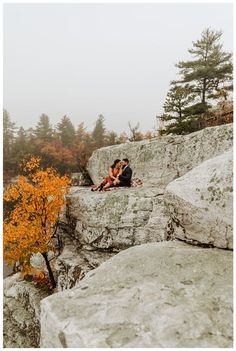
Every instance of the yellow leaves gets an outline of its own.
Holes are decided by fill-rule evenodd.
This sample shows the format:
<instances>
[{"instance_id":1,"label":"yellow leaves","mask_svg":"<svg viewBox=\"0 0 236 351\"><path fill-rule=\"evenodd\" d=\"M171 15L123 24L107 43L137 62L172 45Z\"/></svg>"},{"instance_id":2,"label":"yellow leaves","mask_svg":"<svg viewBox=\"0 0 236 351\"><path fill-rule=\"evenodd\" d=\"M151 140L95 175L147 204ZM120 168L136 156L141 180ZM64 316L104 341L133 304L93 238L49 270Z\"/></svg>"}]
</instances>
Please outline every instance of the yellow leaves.
<instances>
[{"instance_id":1,"label":"yellow leaves","mask_svg":"<svg viewBox=\"0 0 236 351\"><path fill-rule=\"evenodd\" d=\"M69 190L70 181L66 176L60 177L56 171L52 168L48 168L44 170L39 169L39 158L33 157L25 166L28 171L27 177L20 176L16 184L7 189L4 197L5 201L14 202L14 207L9 217L4 222L4 259L11 264L19 260L24 271L29 264L31 253L42 252L46 252L53 249L51 238L54 228L56 222L61 208L65 202L65 193Z\"/></svg>"},{"instance_id":2,"label":"yellow leaves","mask_svg":"<svg viewBox=\"0 0 236 351\"><path fill-rule=\"evenodd\" d=\"M24 171L26 172L30 172L35 169L39 168L40 164L41 158L36 156L32 156L28 162L25 158L25 161L24 159L21 165Z\"/></svg>"},{"instance_id":3,"label":"yellow leaves","mask_svg":"<svg viewBox=\"0 0 236 351\"><path fill-rule=\"evenodd\" d=\"M11 185L7 190L6 194L4 196L4 200L9 201L13 201L19 198L20 194L16 185Z\"/></svg>"}]
</instances>

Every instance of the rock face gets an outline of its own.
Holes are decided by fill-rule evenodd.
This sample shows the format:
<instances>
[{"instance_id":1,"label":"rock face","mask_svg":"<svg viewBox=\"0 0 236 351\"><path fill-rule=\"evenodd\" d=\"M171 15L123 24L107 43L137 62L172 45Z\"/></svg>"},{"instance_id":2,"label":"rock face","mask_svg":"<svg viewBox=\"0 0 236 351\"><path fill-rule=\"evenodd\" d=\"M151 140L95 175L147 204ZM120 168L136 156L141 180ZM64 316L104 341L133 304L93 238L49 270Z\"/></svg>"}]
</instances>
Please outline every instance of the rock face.
<instances>
[{"instance_id":1,"label":"rock face","mask_svg":"<svg viewBox=\"0 0 236 351\"><path fill-rule=\"evenodd\" d=\"M91 347L179 347L233 347L232 338L233 334L232 291L232 252L226 250L198 248L187 244L173 241L170 242L140 245L121 252L88 274L75 288L52 295L41 302L41 347L47 348L54 347L69 347L74 348Z\"/></svg>"},{"instance_id":2,"label":"rock face","mask_svg":"<svg viewBox=\"0 0 236 351\"><path fill-rule=\"evenodd\" d=\"M47 291L42 291L35 287L29 282L23 281L20 277L19 273L4 279L4 296L3 319L3 327L4 347L9 348L32 348L39 347L40 329L39 316L40 318L40 301L48 295Z\"/></svg>"},{"instance_id":3,"label":"rock face","mask_svg":"<svg viewBox=\"0 0 236 351\"><path fill-rule=\"evenodd\" d=\"M78 281L82 279L87 272L97 267L102 263L112 257L115 254L113 253L96 250L97 251L91 251L80 248L80 243L69 236L65 231L63 234L63 247L62 252L56 260L55 269L57 273L57 287L58 291L60 291L74 287Z\"/></svg>"},{"instance_id":4,"label":"rock face","mask_svg":"<svg viewBox=\"0 0 236 351\"><path fill-rule=\"evenodd\" d=\"M156 139L129 143L102 148L95 151L89 161L88 166L88 170L93 182L97 184L108 173L108 166L112 163L114 159L127 157L131 161L131 165L134 172L133 175L140 178L143 182L145 186L153 185L164 188L170 182L186 173L204 161L214 157L226 151L232 146L233 140L233 133L232 124L228 124L220 126L207 128L200 131L184 136L167 136Z\"/></svg>"},{"instance_id":5,"label":"rock face","mask_svg":"<svg viewBox=\"0 0 236 351\"><path fill-rule=\"evenodd\" d=\"M155 188L145 188L121 189L103 193L95 192L91 192L90 189L76 188L72 188L68 195L69 203L67 214L71 228L74 228L71 233L83 247L90 250L98 249L102 250L117 251L136 245L150 242L154 242L166 240L166 228L168 219L166 215L163 200L163 192Z\"/></svg>"},{"instance_id":6,"label":"rock face","mask_svg":"<svg viewBox=\"0 0 236 351\"><path fill-rule=\"evenodd\" d=\"M154 140L107 147L95 151L89 162L90 176L99 175L97 179L101 178L102 172L107 172L107 166L114 156L121 157L128 156L132 161L132 166L135 174L144 180L144 186L139 188L121 189L105 193L91 192L89 188L72 187L67 197L69 204L61 220L69 222L69 237L63 234L64 246L63 253L57 258L58 286L59 290L71 288L90 270L108 259L116 252L140 244L168 240L174 237L194 243L201 243L221 247L232 247L230 226L223 227L212 221L211 233L208 232L208 214L215 212L215 204L207 202L203 205L201 198L203 194L199 184L197 192L189 187L179 177L172 185L179 184L179 193L186 193L184 210L179 203L179 198L168 191L164 201L164 193L167 183L184 173L188 177L188 171L206 159L219 154L229 149L232 144L232 125L225 125L217 127L210 128L185 136L165 137ZM200 208L195 208L195 218L192 218L191 231L189 225L187 238L181 223L181 212L185 211L185 219L188 224L189 219L188 196L192 198L199 195ZM207 171L197 168L195 178L206 182L206 177L200 176ZM232 217L232 209L227 201L223 213L227 210ZM220 214L221 209L220 205L217 210ZM176 215L175 211L180 212L180 216ZM194 187L195 179L191 181ZM212 206L212 212L207 208ZM222 188L227 187L222 183ZM190 195L193 190L194 194Z\"/></svg>"},{"instance_id":7,"label":"rock face","mask_svg":"<svg viewBox=\"0 0 236 351\"><path fill-rule=\"evenodd\" d=\"M169 210L174 237L193 243L199 243L211 245L221 248L233 248L233 158L232 149L221 155L206 161L182 177L170 183L166 188L165 199L166 204Z\"/></svg>"},{"instance_id":8,"label":"rock face","mask_svg":"<svg viewBox=\"0 0 236 351\"><path fill-rule=\"evenodd\" d=\"M78 172L76 173L72 173L70 177L71 178L71 182L73 186L88 186L92 184L92 182L88 174L84 172Z\"/></svg>"}]
</instances>

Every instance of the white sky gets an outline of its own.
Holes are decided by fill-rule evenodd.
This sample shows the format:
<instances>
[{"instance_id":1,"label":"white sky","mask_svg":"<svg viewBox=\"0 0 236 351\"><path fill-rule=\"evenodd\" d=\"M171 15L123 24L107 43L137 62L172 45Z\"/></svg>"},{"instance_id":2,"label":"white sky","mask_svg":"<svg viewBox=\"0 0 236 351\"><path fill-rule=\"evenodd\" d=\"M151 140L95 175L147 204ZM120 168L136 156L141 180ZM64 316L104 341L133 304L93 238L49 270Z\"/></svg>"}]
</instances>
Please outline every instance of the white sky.
<instances>
[{"instance_id":1,"label":"white sky","mask_svg":"<svg viewBox=\"0 0 236 351\"><path fill-rule=\"evenodd\" d=\"M139 122L142 130L152 129L155 125L155 116L161 113L170 81L176 78L177 71L174 64L189 57L186 50L192 46L192 41L200 38L202 30L208 27L223 31L222 41L226 51L233 51L233 4L185 4L157 4L5 4L4 9L4 88L3 105L8 111L18 126L30 127L35 126L41 113L48 114L53 125L57 123L65 113L70 117L75 126L84 121L90 131L99 113L104 115L107 128L119 132L128 130L127 122L131 121L133 125Z\"/></svg>"}]
</instances>

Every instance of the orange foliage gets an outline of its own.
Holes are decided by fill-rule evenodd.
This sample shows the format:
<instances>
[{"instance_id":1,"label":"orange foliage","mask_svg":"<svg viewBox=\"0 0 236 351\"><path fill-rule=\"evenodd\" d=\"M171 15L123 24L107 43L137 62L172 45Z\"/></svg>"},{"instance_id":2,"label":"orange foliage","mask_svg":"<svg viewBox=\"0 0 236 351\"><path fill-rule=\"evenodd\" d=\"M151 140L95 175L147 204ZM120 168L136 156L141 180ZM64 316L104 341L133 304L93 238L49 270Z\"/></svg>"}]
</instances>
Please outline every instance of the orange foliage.
<instances>
[{"instance_id":1,"label":"orange foliage","mask_svg":"<svg viewBox=\"0 0 236 351\"><path fill-rule=\"evenodd\" d=\"M7 189L4 195L4 200L14 204L13 209L8 218L4 220L4 237L3 241L4 249L4 258L8 264L12 265L19 261L21 271L28 272L30 264L30 258L33 253L46 253L50 250L54 250L53 244L51 239L56 221L61 208L65 202L64 195L68 190L70 181L66 176L60 177L54 168L48 168L44 170L40 168L40 157L32 157L24 166L24 171L27 172L27 176L19 176L18 181Z\"/></svg>"},{"instance_id":2,"label":"orange foliage","mask_svg":"<svg viewBox=\"0 0 236 351\"><path fill-rule=\"evenodd\" d=\"M41 153L45 155L50 156L57 162L61 162L67 165L72 165L76 163L75 152L74 154L73 150L67 147L63 146L62 142L60 140L56 140L51 142L44 145L43 146L41 150Z\"/></svg>"}]
</instances>

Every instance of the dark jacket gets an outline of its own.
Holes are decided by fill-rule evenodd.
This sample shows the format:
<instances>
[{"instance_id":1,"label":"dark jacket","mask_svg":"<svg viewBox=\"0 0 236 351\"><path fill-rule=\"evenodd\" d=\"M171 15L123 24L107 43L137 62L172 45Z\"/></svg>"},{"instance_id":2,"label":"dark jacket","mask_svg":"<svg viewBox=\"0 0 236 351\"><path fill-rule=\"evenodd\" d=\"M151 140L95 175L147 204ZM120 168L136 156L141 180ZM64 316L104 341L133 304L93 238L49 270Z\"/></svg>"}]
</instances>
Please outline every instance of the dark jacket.
<instances>
[{"instance_id":1,"label":"dark jacket","mask_svg":"<svg viewBox=\"0 0 236 351\"><path fill-rule=\"evenodd\" d=\"M124 170L122 174L119 177L120 182L119 186L131 186L132 170L128 165Z\"/></svg>"}]
</instances>

